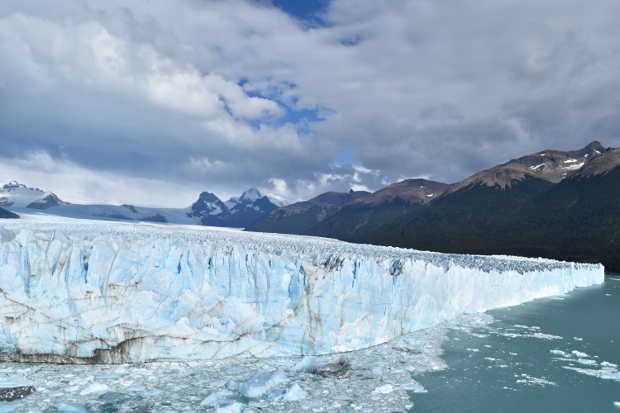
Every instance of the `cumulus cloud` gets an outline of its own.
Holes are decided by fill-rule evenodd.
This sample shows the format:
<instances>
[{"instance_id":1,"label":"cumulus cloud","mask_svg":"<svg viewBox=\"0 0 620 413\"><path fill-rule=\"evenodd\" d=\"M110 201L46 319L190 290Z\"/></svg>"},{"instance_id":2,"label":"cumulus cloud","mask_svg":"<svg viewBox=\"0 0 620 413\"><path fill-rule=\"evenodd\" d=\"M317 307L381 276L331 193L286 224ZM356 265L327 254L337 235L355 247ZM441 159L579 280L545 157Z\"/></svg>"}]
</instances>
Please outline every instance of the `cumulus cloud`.
<instances>
[{"instance_id":1,"label":"cumulus cloud","mask_svg":"<svg viewBox=\"0 0 620 413\"><path fill-rule=\"evenodd\" d=\"M151 187L180 192L210 190L226 197L253 185L287 200L301 199L326 190L375 189L398 178L423 176L450 182L515 156L547 148L573 149L595 138L611 145L620 145L617 71L620 64L620 29L614 18L620 11L620 2L601 0L594 7L577 0L484 0L475 2L418 0L333 0L319 10L313 24L286 13L265 1L180 0L172 7L168 1L110 0L62 0L47 4L32 0L5 0L0 3L0 137L0 155L17 178L18 167L29 168L33 185L46 186L47 176L32 154L43 154L66 169L77 168L91 181L113 176L127 188L141 180L158 183ZM169 203L168 195L132 197L131 191L105 187L109 194L75 194L76 198L105 201L128 197L127 202ZM343 148L351 148L351 159L338 159Z\"/></svg>"}]
</instances>

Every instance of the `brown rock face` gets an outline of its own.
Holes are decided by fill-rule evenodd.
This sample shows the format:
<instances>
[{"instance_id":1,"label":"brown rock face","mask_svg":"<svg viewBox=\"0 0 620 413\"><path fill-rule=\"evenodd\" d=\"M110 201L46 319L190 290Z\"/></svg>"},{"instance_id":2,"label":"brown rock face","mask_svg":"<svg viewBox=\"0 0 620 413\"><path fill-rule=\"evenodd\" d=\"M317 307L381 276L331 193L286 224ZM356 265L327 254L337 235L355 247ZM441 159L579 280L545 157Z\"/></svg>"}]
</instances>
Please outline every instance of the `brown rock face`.
<instances>
[{"instance_id":1,"label":"brown rock face","mask_svg":"<svg viewBox=\"0 0 620 413\"><path fill-rule=\"evenodd\" d=\"M427 203L438 197L449 189L450 185L444 183L422 179L408 179L390 185L367 196L354 201L356 203L371 205L377 205L391 201L397 198L412 203Z\"/></svg>"},{"instance_id":2,"label":"brown rock face","mask_svg":"<svg viewBox=\"0 0 620 413\"><path fill-rule=\"evenodd\" d=\"M582 149L574 151L567 151L547 150L508 161L508 162L480 172L454 185L448 192L453 192L469 186L478 184L492 187L509 188L513 182L521 180L528 176L554 183L558 183L567 177L577 175L590 164L596 163L599 158L604 157L610 150L602 146L598 141L594 141Z\"/></svg>"}]
</instances>

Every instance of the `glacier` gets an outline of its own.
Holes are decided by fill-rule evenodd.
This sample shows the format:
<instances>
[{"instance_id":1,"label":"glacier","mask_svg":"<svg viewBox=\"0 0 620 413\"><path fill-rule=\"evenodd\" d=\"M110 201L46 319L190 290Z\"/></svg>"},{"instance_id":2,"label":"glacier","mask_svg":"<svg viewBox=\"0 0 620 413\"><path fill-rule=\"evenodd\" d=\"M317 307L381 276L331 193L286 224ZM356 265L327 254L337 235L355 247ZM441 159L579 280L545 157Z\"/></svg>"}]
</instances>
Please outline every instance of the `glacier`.
<instances>
[{"instance_id":1,"label":"glacier","mask_svg":"<svg viewBox=\"0 0 620 413\"><path fill-rule=\"evenodd\" d=\"M161 224L92 221L37 215L23 215L23 219L0 224L0 361L71 363L126 363L177 360L212 360L238 356L264 357L322 355L368 348L455 317L463 313L477 313L604 282L604 267L599 264L585 264L515 257L444 254L387 247L352 244L334 240L300 236L243 232L231 229Z\"/></svg>"}]
</instances>

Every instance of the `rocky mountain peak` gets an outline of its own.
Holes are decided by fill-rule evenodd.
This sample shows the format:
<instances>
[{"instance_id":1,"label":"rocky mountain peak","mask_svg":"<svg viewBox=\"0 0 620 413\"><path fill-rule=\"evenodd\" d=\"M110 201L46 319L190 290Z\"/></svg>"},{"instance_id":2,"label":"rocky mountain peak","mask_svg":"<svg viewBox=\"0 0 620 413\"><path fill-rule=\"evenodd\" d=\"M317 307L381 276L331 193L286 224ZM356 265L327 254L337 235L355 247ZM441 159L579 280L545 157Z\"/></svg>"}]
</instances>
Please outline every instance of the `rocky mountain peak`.
<instances>
[{"instance_id":1,"label":"rocky mountain peak","mask_svg":"<svg viewBox=\"0 0 620 413\"><path fill-rule=\"evenodd\" d=\"M45 191L38 188L29 187L14 180L4 185L0 188L0 205L13 208L24 208L45 209L59 205L64 203L54 193Z\"/></svg>"},{"instance_id":2,"label":"rocky mountain peak","mask_svg":"<svg viewBox=\"0 0 620 413\"><path fill-rule=\"evenodd\" d=\"M38 188L31 188L23 184L22 184L15 180L13 180L3 185L2 190L2 191L11 192L21 190L26 190L30 191L43 193L44 191Z\"/></svg>"},{"instance_id":3,"label":"rocky mountain peak","mask_svg":"<svg viewBox=\"0 0 620 413\"><path fill-rule=\"evenodd\" d=\"M598 141L593 141L581 149L572 151L546 150L514 159L502 164L475 174L453 186L449 192L453 192L472 185L482 185L491 187L510 188L514 182L520 181L528 177L534 178L553 183L558 183L567 178L576 175L594 159L609 151Z\"/></svg>"},{"instance_id":4,"label":"rocky mountain peak","mask_svg":"<svg viewBox=\"0 0 620 413\"><path fill-rule=\"evenodd\" d=\"M589 153L593 153L600 152L600 153L604 152L608 150L608 148L604 147L599 141L595 140L586 146L583 150L588 152Z\"/></svg>"},{"instance_id":5,"label":"rocky mountain peak","mask_svg":"<svg viewBox=\"0 0 620 413\"><path fill-rule=\"evenodd\" d=\"M239 199L242 201L247 201L252 202L257 200L263 197L263 196L258 189L254 188L251 188L242 193L241 197Z\"/></svg>"},{"instance_id":6,"label":"rocky mountain peak","mask_svg":"<svg viewBox=\"0 0 620 413\"><path fill-rule=\"evenodd\" d=\"M396 200L397 199L412 204L427 203L443 194L451 186L444 183L418 178L406 179L390 185L373 193L366 197L360 199L356 202L361 203L375 205Z\"/></svg>"}]
</instances>

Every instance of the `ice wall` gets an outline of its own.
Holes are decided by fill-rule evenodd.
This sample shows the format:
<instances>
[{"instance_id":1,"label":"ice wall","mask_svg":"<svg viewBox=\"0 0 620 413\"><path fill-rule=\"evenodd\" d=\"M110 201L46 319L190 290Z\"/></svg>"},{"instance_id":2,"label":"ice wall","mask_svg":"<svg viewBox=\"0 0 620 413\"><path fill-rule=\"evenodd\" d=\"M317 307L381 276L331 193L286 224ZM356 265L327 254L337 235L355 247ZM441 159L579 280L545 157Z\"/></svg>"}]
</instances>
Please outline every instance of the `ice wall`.
<instances>
[{"instance_id":1,"label":"ice wall","mask_svg":"<svg viewBox=\"0 0 620 413\"><path fill-rule=\"evenodd\" d=\"M121 363L168 359L211 359L242 355L259 356L320 354L358 349L378 344L465 312L477 312L561 293L604 281L603 266L509 257L489 257L440 254L393 248L350 244L332 240L212 229L86 221L42 223L41 219L0 225L0 360Z\"/></svg>"}]
</instances>

